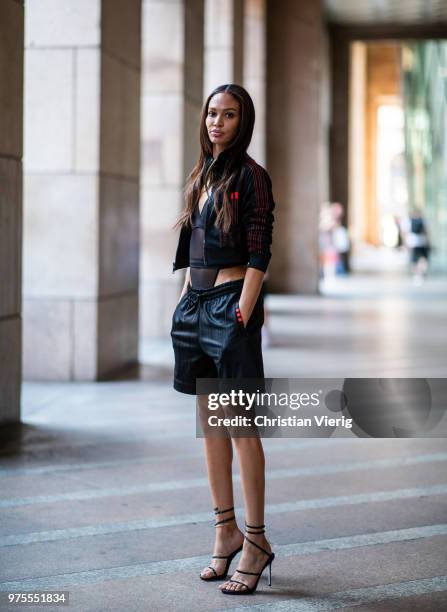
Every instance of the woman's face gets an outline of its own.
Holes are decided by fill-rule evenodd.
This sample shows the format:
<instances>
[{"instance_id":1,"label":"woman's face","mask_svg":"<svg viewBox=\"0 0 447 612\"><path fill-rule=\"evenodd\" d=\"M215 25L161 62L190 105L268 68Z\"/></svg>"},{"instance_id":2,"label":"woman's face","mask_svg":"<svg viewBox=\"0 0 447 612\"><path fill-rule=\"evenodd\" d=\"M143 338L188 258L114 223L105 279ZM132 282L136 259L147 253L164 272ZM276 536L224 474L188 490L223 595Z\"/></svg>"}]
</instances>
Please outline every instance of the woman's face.
<instances>
[{"instance_id":1,"label":"woman's face","mask_svg":"<svg viewBox=\"0 0 447 612\"><path fill-rule=\"evenodd\" d=\"M210 141L221 150L227 147L236 135L240 120L240 114L239 103L230 93L217 93L209 101L206 124Z\"/></svg>"}]
</instances>

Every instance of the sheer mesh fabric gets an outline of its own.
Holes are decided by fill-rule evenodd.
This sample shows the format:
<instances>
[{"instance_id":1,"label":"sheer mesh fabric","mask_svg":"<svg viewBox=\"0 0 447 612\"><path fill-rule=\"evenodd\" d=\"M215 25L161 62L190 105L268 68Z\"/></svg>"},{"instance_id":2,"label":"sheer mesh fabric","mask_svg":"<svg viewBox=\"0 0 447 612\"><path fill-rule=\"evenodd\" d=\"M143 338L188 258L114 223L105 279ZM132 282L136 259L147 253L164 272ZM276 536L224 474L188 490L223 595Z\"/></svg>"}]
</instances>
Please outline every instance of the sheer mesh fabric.
<instances>
[{"instance_id":1,"label":"sheer mesh fabric","mask_svg":"<svg viewBox=\"0 0 447 612\"><path fill-rule=\"evenodd\" d=\"M206 212L209 200L209 197L205 203L200 214L198 204L196 205L192 219L192 230L190 244L190 272L191 284L193 288L206 288L213 287L219 271L219 269L205 267L204 258L204 244L205 234L204 223L206 216Z\"/></svg>"}]
</instances>

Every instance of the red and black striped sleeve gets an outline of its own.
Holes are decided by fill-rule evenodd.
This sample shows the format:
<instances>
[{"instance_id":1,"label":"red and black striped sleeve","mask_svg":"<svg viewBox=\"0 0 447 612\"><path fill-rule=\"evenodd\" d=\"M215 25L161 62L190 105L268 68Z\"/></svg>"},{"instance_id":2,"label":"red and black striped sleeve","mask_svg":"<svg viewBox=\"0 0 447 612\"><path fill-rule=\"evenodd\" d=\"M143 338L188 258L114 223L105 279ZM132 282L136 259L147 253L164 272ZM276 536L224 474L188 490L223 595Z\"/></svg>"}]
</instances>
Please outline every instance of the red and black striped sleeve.
<instances>
[{"instance_id":1,"label":"red and black striped sleeve","mask_svg":"<svg viewBox=\"0 0 447 612\"><path fill-rule=\"evenodd\" d=\"M250 158L246 165L242 222L245 229L249 258L248 267L256 268L266 272L271 256L270 248L272 240L274 217L273 212L275 204L272 192L272 182L269 175L265 169Z\"/></svg>"}]
</instances>

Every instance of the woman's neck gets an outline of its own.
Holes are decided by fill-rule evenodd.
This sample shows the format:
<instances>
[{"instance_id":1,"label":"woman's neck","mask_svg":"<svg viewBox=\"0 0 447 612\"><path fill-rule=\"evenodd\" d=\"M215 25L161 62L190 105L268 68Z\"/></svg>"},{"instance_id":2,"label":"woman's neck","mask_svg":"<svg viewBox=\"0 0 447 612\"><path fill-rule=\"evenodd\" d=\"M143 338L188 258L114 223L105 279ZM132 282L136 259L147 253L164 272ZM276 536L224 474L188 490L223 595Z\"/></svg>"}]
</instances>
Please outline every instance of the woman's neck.
<instances>
[{"instance_id":1,"label":"woman's neck","mask_svg":"<svg viewBox=\"0 0 447 612\"><path fill-rule=\"evenodd\" d=\"M217 144L213 144L213 158L216 159L217 159L218 155L226 148L221 146Z\"/></svg>"}]
</instances>

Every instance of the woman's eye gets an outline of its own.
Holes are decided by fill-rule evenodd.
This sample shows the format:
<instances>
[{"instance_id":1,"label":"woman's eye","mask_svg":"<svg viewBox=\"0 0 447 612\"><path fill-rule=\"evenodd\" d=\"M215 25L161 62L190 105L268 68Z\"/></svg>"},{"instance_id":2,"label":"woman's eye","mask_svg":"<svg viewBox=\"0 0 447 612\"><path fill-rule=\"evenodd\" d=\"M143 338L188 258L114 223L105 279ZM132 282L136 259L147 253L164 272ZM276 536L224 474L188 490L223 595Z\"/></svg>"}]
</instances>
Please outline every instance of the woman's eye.
<instances>
[{"instance_id":1,"label":"woman's eye","mask_svg":"<svg viewBox=\"0 0 447 612\"><path fill-rule=\"evenodd\" d=\"M229 118L233 118L235 116L233 112L229 112L225 115ZM214 116L216 114L215 111L209 111L208 114L208 116Z\"/></svg>"}]
</instances>

